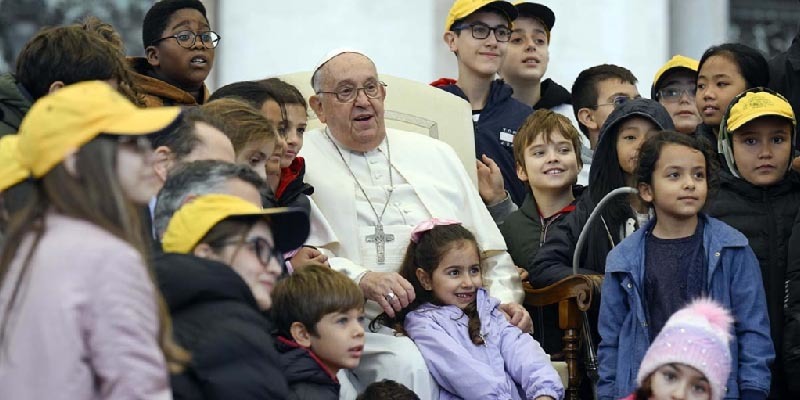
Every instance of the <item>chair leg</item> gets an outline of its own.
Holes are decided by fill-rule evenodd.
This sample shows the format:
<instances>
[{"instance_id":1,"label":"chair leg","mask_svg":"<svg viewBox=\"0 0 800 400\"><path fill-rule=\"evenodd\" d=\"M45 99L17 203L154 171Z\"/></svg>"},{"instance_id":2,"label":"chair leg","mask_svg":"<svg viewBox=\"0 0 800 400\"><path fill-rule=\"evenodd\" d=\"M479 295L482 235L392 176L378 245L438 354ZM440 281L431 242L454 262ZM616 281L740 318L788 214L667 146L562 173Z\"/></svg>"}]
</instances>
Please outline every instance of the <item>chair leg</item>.
<instances>
[{"instance_id":1,"label":"chair leg","mask_svg":"<svg viewBox=\"0 0 800 400\"><path fill-rule=\"evenodd\" d=\"M565 333L563 338L565 357L569 373L568 379L569 383L566 389L566 398L570 400L579 400L579 391L581 380L581 374L578 365L579 349L577 329L565 329Z\"/></svg>"}]
</instances>

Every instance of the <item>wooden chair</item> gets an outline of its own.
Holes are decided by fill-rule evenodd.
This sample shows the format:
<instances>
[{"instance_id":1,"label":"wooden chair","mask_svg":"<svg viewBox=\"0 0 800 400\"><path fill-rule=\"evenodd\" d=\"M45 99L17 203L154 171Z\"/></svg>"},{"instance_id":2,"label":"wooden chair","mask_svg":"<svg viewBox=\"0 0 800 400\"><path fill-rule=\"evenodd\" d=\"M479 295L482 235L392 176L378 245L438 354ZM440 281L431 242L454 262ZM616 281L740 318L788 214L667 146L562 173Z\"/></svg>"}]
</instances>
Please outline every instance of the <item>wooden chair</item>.
<instances>
[{"instance_id":1,"label":"wooden chair","mask_svg":"<svg viewBox=\"0 0 800 400\"><path fill-rule=\"evenodd\" d=\"M563 279L545 288L535 289L527 282L523 283L525 294L524 305L528 307L539 307L558 303L559 328L564 330L563 342L566 367L568 373L566 389L566 399L578 399L581 380L582 375L578 367L578 359L580 351L580 334L583 320L581 312L588 310L591 306L593 291L593 283L591 279L582 275L574 275ZM557 362L553 362L558 370Z\"/></svg>"}]
</instances>

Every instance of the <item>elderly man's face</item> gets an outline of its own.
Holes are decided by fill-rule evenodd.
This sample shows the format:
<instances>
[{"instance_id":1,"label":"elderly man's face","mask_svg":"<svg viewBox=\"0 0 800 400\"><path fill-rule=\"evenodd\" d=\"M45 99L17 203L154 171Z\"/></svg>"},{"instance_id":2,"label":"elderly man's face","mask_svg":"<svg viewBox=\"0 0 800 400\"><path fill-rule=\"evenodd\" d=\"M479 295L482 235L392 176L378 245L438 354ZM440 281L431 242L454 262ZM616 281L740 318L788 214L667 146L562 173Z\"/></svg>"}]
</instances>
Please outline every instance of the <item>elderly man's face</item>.
<instances>
[{"instance_id":1,"label":"elderly man's face","mask_svg":"<svg viewBox=\"0 0 800 400\"><path fill-rule=\"evenodd\" d=\"M385 137L384 110L385 88L381 88L381 95L373 99L367 97L362 89L365 85L378 83L377 72L373 63L365 56L355 53L345 53L333 58L324 65L322 85L321 92L335 92L347 87L359 89L354 100L347 102L340 102L335 94L327 93L321 93L312 97L310 102L320 121L326 124L335 138L347 148L356 151L369 151L378 147Z\"/></svg>"}]
</instances>

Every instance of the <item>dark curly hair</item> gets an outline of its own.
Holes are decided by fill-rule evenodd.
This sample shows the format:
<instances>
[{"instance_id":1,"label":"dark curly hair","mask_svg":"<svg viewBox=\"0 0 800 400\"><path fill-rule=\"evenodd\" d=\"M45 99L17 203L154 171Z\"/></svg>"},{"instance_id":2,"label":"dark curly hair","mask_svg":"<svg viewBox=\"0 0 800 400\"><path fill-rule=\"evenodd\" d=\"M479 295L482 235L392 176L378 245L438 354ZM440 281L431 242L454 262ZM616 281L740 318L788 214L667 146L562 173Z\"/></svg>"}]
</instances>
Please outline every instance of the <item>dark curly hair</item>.
<instances>
[{"instance_id":1,"label":"dark curly hair","mask_svg":"<svg viewBox=\"0 0 800 400\"><path fill-rule=\"evenodd\" d=\"M177 11L183 9L194 9L200 12L207 22L206 7L198 0L162 0L154 3L144 17L142 29L142 35L143 47L146 48L162 37L171 16Z\"/></svg>"},{"instance_id":2,"label":"dark curly hair","mask_svg":"<svg viewBox=\"0 0 800 400\"><path fill-rule=\"evenodd\" d=\"M635 173L637 185L643 183L652 185L652 178L662 150L664 146L670 144L683 146L700 151L705 158L706 178L708 189L708 197L711 197L716 191L719 185L719 165L717 155L708 140L703 137L685 134L673 131L661 131L647 138L642 145L639 152L639 161Z\"/></svg>"}]
</instances>

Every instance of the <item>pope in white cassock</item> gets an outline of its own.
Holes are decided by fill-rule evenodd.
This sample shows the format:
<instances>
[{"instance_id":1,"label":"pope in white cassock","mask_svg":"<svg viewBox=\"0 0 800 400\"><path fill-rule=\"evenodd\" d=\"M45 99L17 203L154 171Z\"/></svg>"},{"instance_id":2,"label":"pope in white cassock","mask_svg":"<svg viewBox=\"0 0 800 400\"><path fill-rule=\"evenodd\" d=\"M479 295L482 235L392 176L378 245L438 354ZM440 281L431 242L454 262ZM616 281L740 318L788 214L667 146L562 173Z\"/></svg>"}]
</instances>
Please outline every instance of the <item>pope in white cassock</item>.
<instances>
[{"instance_id":1,"label":"pope in white cassock","mask_svg":"<svg viewBox=\"0 0 800 400\"><path fill-rule=\"evenodd\" d=\"M530 317L520 304L524 295L518 273L508 253L501 235L454 151L447 144L423 135L386 128L384 122L384 102L387 92L372 61L360 52L340 49L331 53L321 61L312 78L315 94L309 100L309 104L326 127L305 133L302 154L306 161L306 181L315 187L313 201L319 209L312 212L312 231L307 243L317 247L328 255L331 267L351 277L361 288L367 300L366 314L369 321L383 311L392 316L415 299L412 285L397 273L415 225L433 217L459 220L474 233L484 254L484 286L499 300L512 323L527 331L531 329ZM438 397L438 387L431 377L417 348L407 337L394 335L394 331L385 327L377 333L367 332L365 348L358 369L338 374L342 384L341 398L353 398L370 383L384 379L392 379L409 387L423 399Z\"/></svg>"}]
</instances>

